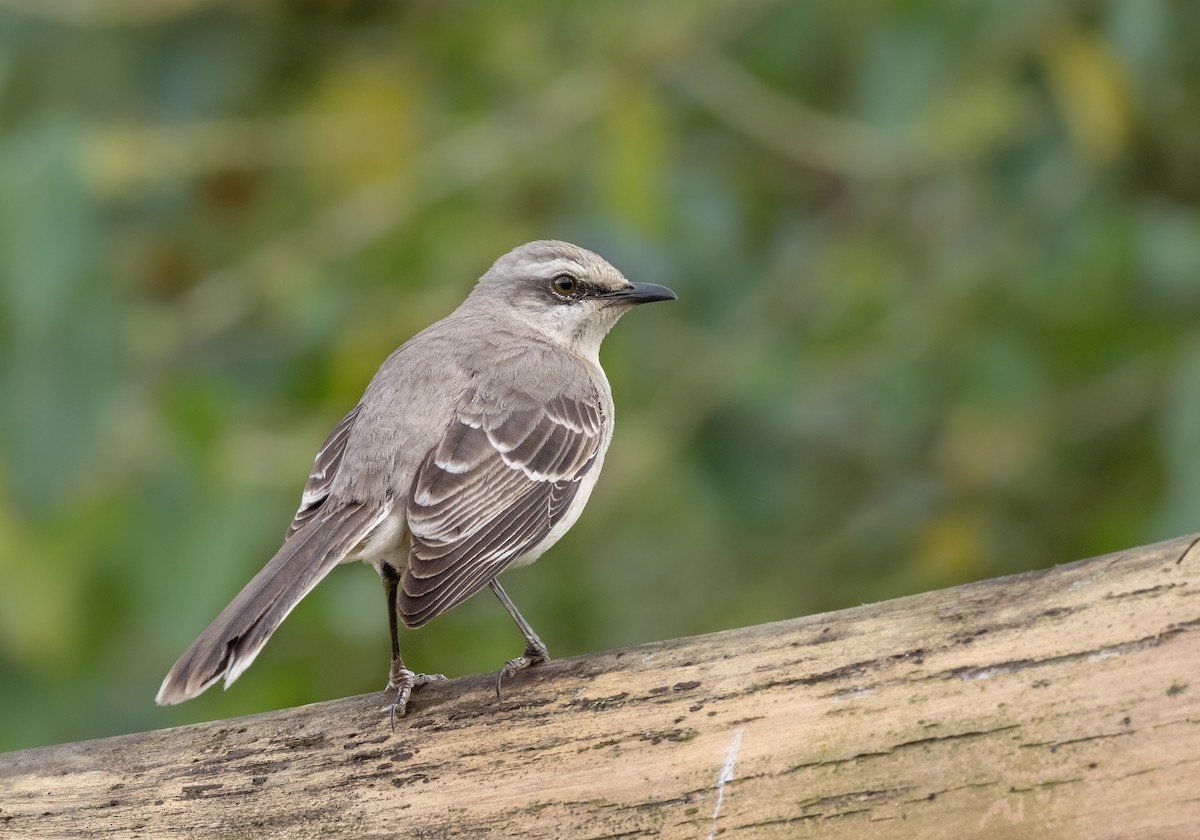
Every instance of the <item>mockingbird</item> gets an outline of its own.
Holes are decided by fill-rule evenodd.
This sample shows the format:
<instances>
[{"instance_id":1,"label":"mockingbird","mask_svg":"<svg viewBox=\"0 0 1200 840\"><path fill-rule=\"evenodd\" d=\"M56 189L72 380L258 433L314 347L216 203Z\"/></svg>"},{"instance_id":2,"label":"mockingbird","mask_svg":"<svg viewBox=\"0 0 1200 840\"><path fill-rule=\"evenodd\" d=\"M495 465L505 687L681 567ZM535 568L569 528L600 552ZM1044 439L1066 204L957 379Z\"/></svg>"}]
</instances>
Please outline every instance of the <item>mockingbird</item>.
<instances>
[{"instance_id":1,"label":"mockingbird","mask_svg":"<svg viewBox=\"0 0 1200 840\"><path fill-rule=\"evenodd\" d=\"M597 254L562 241L533 241L499 258L456 311L404 343L383 363L359 402L337 425L318 453L298 510L277 553L187 649L165 678L155 700L163 706L195 697L223 677L227 688L252 662L287 614L339 563L362 560L374 566L383 579L392 645L388 689L397 691L391 713L403 715L412 689L442 676L416 674L405 667L399 651L397 618L415 629L489 585L527 640L524 653L503 665L496 686L520 669L548 660L548 650L511 601L496 577L507 569L532 563L576 522L597 480L613 431L614 409L610 386L597 358L601 342L615 322L635 304L676 298L672 291L659 285L631 283Z\"/></svg>"}]
</instances>

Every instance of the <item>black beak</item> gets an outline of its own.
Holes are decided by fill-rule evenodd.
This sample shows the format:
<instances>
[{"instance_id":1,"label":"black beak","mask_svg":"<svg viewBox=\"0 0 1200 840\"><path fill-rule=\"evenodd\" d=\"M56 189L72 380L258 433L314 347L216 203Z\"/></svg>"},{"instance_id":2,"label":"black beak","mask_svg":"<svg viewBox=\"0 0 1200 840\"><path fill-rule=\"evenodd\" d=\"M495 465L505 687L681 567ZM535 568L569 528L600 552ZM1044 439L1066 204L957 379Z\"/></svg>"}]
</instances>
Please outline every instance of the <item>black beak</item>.
<instances>
[{"instance_id":1,"label":"black beak","mask_svg":"<svg viewBox=\"0 0 1200 840\"><path fill-rule=\"evenodd\" d=\"M648 283L635 283L623 289L604 295L605 299L616 300L635 304L677 299L677 295L667 287L660 285Z\"/></svg>"}]
</instances>

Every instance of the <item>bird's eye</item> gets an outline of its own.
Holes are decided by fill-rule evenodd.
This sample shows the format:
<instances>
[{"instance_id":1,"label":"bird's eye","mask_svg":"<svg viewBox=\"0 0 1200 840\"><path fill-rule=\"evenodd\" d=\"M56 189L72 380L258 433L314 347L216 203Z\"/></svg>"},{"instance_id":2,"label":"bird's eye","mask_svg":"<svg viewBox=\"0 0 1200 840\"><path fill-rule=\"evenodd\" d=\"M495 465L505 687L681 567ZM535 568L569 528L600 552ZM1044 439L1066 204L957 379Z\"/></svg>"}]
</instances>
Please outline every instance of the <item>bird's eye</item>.
<instances>
[{"instance_id":1,"label":"bird's eye","mask_svg":"<svg viewBox=\"0 0 1200 840\"><path fill-rule=\"evenodd\" d=\"M564 297L568 297L574 294L578 288L578 281L570 275L566 274L560 274L551 281L551 289L558 295Z\"/></svg>"}]
</instances>

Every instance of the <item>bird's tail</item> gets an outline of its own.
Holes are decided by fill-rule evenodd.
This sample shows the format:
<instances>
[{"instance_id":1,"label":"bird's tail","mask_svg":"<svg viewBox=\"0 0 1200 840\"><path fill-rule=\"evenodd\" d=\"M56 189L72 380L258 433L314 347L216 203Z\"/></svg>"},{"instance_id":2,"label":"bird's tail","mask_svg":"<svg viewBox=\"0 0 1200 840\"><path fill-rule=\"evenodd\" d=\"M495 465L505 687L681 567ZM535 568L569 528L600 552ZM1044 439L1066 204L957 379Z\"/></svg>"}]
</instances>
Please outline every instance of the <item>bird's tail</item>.
<instances>
[{"instance_id":1,"label":"bird's tail","mask_svg":"<svg viewBox=\"0 0 1200 840\"><path fill-rule=\"evenodd\" d=\"M340 507L323 516L316 517L287 539L277 553L188 648L167 674L156 697L158 705L176 704L195 697L224 676L226 688L250 665L275 630L297 604L386 517L387 508L354 504Z\"/></svg>"}]
</instances>

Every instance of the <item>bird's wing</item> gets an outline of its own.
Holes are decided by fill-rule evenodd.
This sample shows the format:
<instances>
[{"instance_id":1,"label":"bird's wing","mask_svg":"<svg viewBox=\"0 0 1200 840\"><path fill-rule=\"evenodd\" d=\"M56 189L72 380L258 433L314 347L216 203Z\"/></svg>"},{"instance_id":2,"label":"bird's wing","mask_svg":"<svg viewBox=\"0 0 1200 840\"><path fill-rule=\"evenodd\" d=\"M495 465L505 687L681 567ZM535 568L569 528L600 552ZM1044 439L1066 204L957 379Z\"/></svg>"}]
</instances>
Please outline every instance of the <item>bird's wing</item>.
<instances>
[{"instance_id":1,"label":"bird's wing","mask_svg":"<svg viewBox=\"0 0 1200 840\"><path fill-rule=\"evenodd\" d=\"M407 626L418 627L472 595L503 571L511 562L539 544L569 509L583 477L592 469L603 442L605 412L599 393L591 386L574 395L559 394L544 400L513 388L498 387L494 381L468 388L440 442L433 448L418 471L407 506L407 522L413 540L400 598L400 612Z\"/></svg>"},{"instance_id":2,"label":"bird's wing","mask_svg":"<svg viewBox=\"0 0 1200 840\"><path fill-rule=\"evenodd\" d=\"M361 404L354 407L337 425L320 448L303 491L301 503L285 534L285 541L293 536L300 528L304 526L326 501L342 460L348 438L362 408Z\"/></svg>"}]
</instances>

